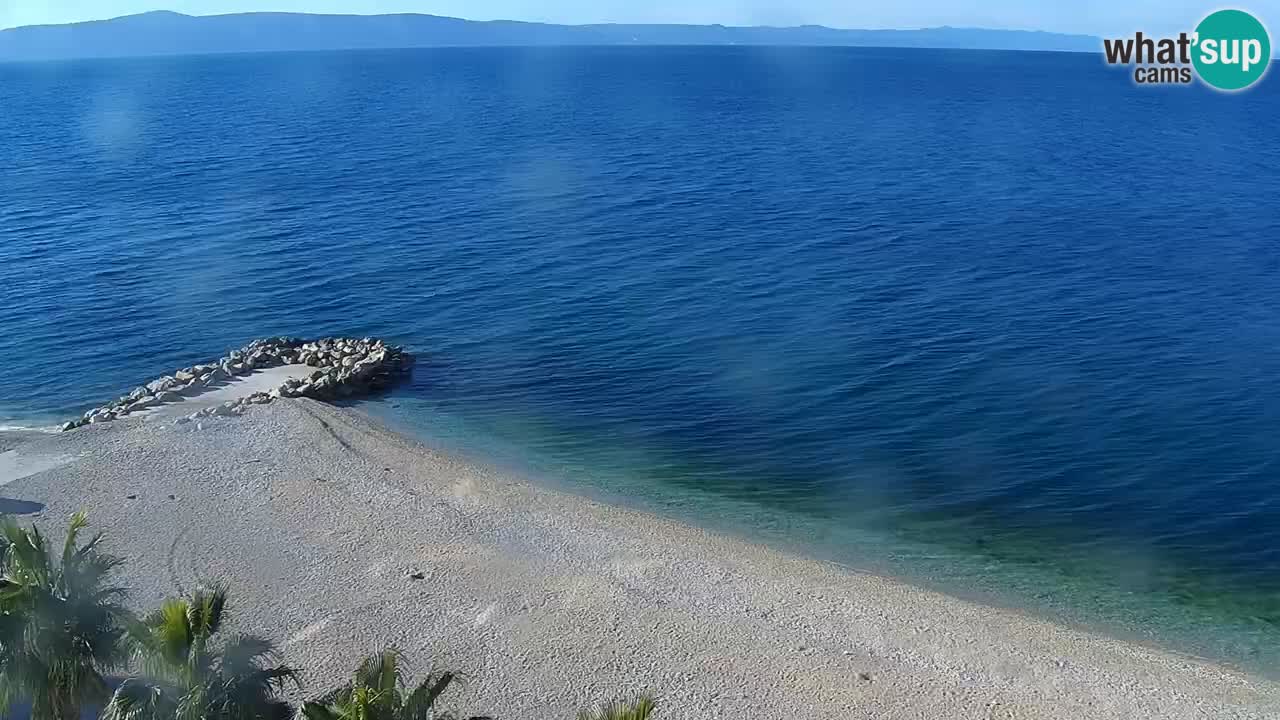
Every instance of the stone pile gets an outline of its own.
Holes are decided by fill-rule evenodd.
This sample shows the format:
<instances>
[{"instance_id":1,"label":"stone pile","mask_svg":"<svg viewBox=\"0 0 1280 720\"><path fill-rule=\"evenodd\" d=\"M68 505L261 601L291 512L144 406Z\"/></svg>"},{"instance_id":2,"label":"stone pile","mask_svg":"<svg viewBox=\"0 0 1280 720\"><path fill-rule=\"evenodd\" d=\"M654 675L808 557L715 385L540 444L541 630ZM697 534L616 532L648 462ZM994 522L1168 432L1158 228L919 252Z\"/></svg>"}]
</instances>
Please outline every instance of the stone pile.
<instances>
[{"instance_id":1,"label":"stone pile","mask_svg":"<svg viewBox=\"0 0 1280 720\"><path fill-rule=\"evenodd\" d=\"M269 393L257 393L197 412L178 422L213 416L241 414L249 405L267 403L278 397L305 397L322 400L356 396L388 387L412 368L414 357L402 349L371 338L326 338L309 342L287 336L257 340L215 362L185 368L141 386L105 405L88 411L80 418L62 425L64 432L84 425L110 421L158 405L196 395L233 378L249 374L256 370L292 364L304 364L317 369L305 378L289 380Z\"/></svg>"},{"instance_id":2,"label":"stone pile","mask_svg":"<svg viewBox=\"0 0 1280 720\"><path fill-rule=\"evenodd\" d=\"M273 393L257 393L220 404L216 406L208 407L186 416L177 419L176 424L182 424L207 418L241 415L252 405L268 403L281 395Z\"/></svg>"}]
</instances>

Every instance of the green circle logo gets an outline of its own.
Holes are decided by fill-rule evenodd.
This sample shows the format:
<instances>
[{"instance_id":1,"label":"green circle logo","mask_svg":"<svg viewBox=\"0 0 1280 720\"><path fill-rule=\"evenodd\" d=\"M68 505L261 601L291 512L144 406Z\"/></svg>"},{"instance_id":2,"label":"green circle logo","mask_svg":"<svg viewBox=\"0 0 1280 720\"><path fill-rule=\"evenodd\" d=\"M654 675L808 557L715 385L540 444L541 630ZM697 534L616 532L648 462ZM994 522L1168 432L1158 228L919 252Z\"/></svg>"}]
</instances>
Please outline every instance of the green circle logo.
<instances>
[{"instance_id":1,"label":"green circle logo","mask_svg":"<svg viewBox=\"0 0 1280 720\"><path fill-rule=\"evenodd\" d=\"M1193 63L1200 78L1214 88L1230 91L1243 89L1253 84L1263 76L1271 57L1271 48L1268 33L1260 21L1245 11L1229 9L1216 11L1203 19L1197 27Z\"/></svg>"}]
</instances>

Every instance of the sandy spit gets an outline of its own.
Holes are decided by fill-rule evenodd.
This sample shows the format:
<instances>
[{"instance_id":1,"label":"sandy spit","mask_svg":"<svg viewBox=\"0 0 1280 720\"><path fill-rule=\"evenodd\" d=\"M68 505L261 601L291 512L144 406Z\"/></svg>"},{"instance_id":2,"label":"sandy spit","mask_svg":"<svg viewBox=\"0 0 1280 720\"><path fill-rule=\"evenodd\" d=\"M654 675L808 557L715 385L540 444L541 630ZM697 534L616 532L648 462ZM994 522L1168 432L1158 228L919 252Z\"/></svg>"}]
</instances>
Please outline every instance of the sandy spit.
<instances>
[{"instance_id":1,"label":"sandy spit","mask_svg":"<svg viewBox=\"0 0 1280 720\"><path fill-rule=\"evenodd\" d=\"M125 420L35 439L20 448L25 454L75 458L69 463L0 486L5 507L25 508L50 529L82 507L108 535L108 547L129 559L124 578L139 607L208 581L226 581L233 589L235 629L269 636L304 673L309 693L319 693L341 679L363 653L389 644L401 647L418 666L462 670L468 681L445 702L451 709L526 720L574 717L574 710L632 692L649 691L660 697L662 719L765 718L1064 718L1280 718L1280 686L1208 663L1129 644L856 572L532 485L450 458L396 434L358 413L307 400L281 400L236 417L185 425Z\"/></svg>"}]
</instances>

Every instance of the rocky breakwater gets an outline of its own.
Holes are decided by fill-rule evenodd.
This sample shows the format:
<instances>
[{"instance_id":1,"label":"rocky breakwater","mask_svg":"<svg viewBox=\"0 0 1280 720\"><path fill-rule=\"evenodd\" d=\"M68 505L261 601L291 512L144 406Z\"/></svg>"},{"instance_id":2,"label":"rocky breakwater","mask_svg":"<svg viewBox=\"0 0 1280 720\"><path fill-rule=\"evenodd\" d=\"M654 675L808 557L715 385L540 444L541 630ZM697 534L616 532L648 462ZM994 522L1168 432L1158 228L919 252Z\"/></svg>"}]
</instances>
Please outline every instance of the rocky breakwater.
<instances>
[{"instance_id":1,"label":"rocky breakwater","mask_svg":"<svg viewBox=\"0 0 1280 720\"><path fill-rule=\"evenodd\" d=\"M152 381L109 403L86 412L81 418L65 423L61 429L65 431L85 425L111 421L164 404L191 398L240 376L246 376L259 370L287 365L306 365L317 369L304 377L290 379L269 392L258 392L207 408L178 419L180 423L205 417L240 414L251 405L268 403L277 398L306 397L321 400L354 397L388 387L409 371L415 359L402 348L371 338L327 338L311 341L285 337L260 339L214 362L185 368Z\"/></svg>"}]
</instances>

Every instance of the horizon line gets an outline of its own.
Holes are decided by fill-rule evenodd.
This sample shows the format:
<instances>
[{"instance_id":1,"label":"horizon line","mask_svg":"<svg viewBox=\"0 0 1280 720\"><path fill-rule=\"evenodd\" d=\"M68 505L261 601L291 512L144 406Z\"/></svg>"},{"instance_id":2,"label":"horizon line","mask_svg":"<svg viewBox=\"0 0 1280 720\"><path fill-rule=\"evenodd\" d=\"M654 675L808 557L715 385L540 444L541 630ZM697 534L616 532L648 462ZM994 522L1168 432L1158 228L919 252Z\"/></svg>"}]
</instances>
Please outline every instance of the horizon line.
<instances>
[{"instance_id":1,"label":"horizon line","mask_svg":"<svg viewBox=\"0 0 1280 720\"><path fill-rule=\"evenodd\" d=\"M748 29L756 28L782 30L811 28L837 31L914 32L937 30L951 30L1042 34L1066 37L1099 39L1104 36L1090 33L1077 33L1038 29L988 27L984 26L933 25L916 27L842 27L813 23L786 25L770 25L766 24L742 25L720 23L632 22L617 22L613 21L580 23L509 19L505 18L479 20L456 16L421 12L369 13L355 12L309 12L262 10L200 14L184 13L162 8L116 16L57 23L40 23L0 27L0 32L33 28L65 27L114 21L150 15L168 15L189 18L205 18L259 15L277 15L331 17L426 17L458 20L476 23L510 23L532 25L574 27L628 26L637 27L690 27Z\"/></svg>"}]
</instances>

